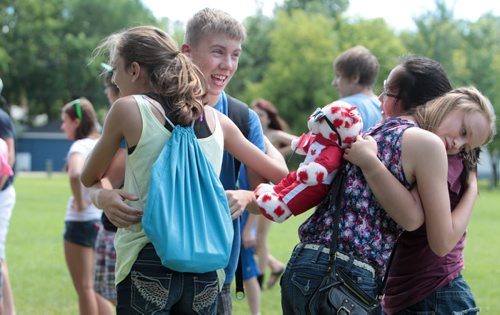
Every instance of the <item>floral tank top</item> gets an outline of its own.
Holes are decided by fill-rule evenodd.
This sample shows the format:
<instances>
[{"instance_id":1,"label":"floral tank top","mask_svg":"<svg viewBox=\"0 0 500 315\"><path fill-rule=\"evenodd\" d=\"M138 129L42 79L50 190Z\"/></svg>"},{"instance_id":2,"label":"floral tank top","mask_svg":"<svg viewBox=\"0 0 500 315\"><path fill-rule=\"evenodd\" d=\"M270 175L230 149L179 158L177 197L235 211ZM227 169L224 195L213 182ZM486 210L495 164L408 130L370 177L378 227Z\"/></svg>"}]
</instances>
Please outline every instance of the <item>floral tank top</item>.
<instances>
[{"instance_id":1,"label":"floral tank top","mask_svg":"<svg viewBox=\"0 0 500 315\"><path fill-rule=\"evenodd\" d=\"M338 250L350 255L356 259L368 263L376 269L378 277L383 278L385 268L395 243L402 230L390 217L379 204L369 188L360 168L347 162L345 166L345 177L340 224L338 246ZM406 188L410 189L412 185L405 178L401 162L401 138L406 129L412 127L418 127L415 122L399 118L390 118L370 128L366 133L374 138L378 145L378 157L390 171ZM328 247L331 243L335 207L334 202L335 198L329 203L322 203L315 211L299 228L299 238L302 243L322 244Z\"/></svg>"}]
</instances>

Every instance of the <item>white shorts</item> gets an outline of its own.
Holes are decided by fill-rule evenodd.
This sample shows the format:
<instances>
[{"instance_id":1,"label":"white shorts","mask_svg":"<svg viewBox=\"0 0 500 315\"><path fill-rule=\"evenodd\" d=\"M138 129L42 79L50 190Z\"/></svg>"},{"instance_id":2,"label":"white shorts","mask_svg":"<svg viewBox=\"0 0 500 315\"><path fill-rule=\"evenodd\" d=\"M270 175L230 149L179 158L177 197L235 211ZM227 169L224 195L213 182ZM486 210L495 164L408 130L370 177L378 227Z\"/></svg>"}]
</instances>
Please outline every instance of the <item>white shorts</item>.
<instances>
[{"instance_id":1,"label":"white shorts","mask_svg":"<svg viewBox=\"0 0 500 315\"><path fill-rule=\"evenodd\" d=\"M5 250L7 235L9 228L10 219L12 214L13 209L15 205L16 197L16 193L12 184L9 187L2 191L0 191L0 259L2 262L5 258Z\"/></svg>"}]
</instances>

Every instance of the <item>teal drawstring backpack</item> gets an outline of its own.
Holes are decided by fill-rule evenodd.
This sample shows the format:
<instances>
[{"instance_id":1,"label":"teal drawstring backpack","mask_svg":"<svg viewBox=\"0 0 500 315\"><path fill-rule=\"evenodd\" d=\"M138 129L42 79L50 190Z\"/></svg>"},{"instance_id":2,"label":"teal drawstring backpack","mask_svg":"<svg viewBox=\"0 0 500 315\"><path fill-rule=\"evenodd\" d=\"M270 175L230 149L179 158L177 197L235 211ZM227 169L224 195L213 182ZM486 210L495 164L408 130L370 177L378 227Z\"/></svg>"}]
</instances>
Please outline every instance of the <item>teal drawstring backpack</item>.
<instances>
[{"instance_id":1,"label":"teal drawstring backpack","mask_svg":"<svg viewBox=\"0 0 500 315\"><path fill-rule=\"evenodd\" d=\"M172 134L165 144L159 156L152 166L150 183L142 221L145 234L151 241L164 266L175 271L184 272L202 273L225 268L229 261L234 232L229 207L223 186L201 148L196 137L193 126L184 127L174 124L164 115L165 119L173 128Z\"/></svg>"}]
</instances>

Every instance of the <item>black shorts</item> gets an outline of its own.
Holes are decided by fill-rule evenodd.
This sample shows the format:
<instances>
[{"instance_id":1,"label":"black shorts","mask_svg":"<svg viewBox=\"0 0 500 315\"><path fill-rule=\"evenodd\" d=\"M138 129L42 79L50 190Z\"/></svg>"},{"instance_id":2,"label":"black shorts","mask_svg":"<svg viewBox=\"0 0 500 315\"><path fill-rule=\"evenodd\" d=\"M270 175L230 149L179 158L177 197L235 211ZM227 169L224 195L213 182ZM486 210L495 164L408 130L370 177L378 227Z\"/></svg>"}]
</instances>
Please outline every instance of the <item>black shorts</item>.
<instances>
[{"instance_id":1,"label":"black shorts","mask_svg":"<svg viewBox=\"0 0 500 315\"><path fill-rule=\"evenodd\" d=\"M73 243L86 247L90 247L94 248L97 234L101 226L100 220L93 220L91 221L66 221L65 223L64 240Z\"/></svg>"}]
</instances>

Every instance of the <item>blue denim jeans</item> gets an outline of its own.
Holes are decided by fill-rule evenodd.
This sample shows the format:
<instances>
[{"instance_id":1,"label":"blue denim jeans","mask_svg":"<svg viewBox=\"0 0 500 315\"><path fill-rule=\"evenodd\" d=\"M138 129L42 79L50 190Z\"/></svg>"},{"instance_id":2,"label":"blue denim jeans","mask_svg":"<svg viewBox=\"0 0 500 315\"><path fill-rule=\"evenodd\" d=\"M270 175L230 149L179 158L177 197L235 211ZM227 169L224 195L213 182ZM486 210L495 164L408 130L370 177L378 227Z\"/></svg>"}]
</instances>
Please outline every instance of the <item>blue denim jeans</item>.
<instances>
[{"instance_id":1,"label":"blue denim jeans","mask_svg":"<svg viewBox=\"0 0 500 315\"><path fill-rule=\"evenodd\" d=\"M312 295L321 283L327 271L330 258L328 254L321 252L321 248L318 250L300 248L296 247L294 250L281 279L282 308L283 314L289 315L294 314L300 315L309 313L308 307L309 301ZM338 259L336 261L336 267L342 270L357 283L360 288L373 297L377 295L378 289L381 284L375 279L371 271L353 265L352 260L348 262Z\"/></svg>"},{"instance_id":2,"label":"blue denim jeans","mask_svg":"<svg viewBox=\"0 0 500 315\"><path fill-rule=\"evenodd\" d=\"M117 314L216 314L217 308L218 280L216 271L205 273L182 273L171 270L163 266L152 244L147 244L141 251L129 274L117 287Z\"/></svg>"},{"instance_id":3,"label":"blue denim jeans","mask_svg":"<svg viewBox=\"0 0 500 315\"><path fill-rule=\"evenodd\" d=\"M470 288L463 277L460 275L447 285L437 290L430 294L423 300L402 311L398 312L397 315L406 315L417 314L421 315L440 314L452 314L456 315L467 314L476 314L480 311L476 304Z\"/></svg>"}]
</instances>

